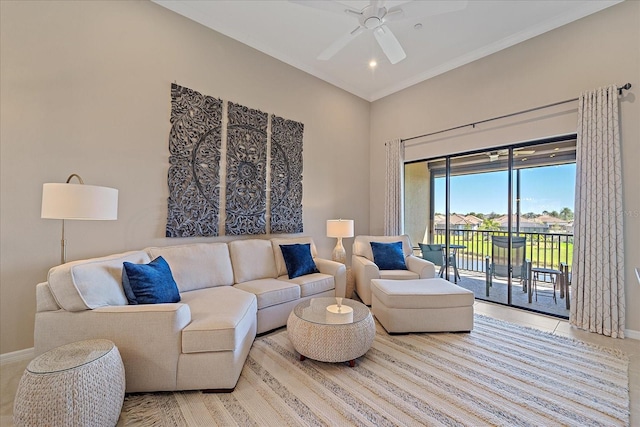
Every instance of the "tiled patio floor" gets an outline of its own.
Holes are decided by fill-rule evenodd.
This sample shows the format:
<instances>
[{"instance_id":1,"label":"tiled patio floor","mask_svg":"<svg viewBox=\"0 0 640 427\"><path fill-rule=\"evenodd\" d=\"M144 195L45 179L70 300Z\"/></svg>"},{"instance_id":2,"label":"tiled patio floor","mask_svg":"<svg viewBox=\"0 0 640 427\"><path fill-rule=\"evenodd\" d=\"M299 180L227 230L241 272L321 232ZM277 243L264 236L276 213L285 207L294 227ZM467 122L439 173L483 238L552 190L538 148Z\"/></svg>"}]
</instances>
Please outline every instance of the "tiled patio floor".
<instances>
[{"instance_id":1,"label":"tiled patio floor","mask_svg":"<svg viewBox=\"0 0 640 427\"><path fill-rule=\"evenodd\" d=\"M523 288L519 281L512 286L512 305L516 307L521 307L556 316L567 318L569 317L569 311L566 307L565 300L560 298L559 290L556 287L556 303L553 302L552 291L553 289L551 283L538 282L538 295L537 302L534 295L530 304L528 301L528 294L523 292ZM493 279L492 287L490 289L489 297L486 296L486 285L484 273L475 272L464 270L459 270L460 278L457 284L474 292L476 299L507 304L507 282L503 280ZM453 275L451 271L449 279L453 282Z\"/></svg>"}]
</instances>

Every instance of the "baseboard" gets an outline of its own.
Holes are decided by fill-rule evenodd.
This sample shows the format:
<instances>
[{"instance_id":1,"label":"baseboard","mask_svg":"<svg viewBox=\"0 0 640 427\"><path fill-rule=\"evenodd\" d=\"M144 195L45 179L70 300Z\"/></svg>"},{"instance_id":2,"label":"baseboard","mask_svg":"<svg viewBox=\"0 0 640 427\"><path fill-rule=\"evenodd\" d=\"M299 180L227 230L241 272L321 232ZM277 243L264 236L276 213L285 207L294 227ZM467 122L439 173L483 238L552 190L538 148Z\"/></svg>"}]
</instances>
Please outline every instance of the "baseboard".
<instances>
[{"instance_id":1,"label":"baseboard","mask_svg":"<svg viewBox=\"0 0 640 427\"><path fill-rule=\"evenodd\" d=\"M637 340L640 340L640 331L633 330L629 329L625 329L625 337Z\"/></svg>"},{"instance_id":2,"label":"baseboard","mask_svg":"<svg viewBox=\"0 0 640 427\"><path fill-rule=\"evenodd\" d=\"M30 360L34 358L34 347L8 353L0 354L0 365L3 365L7 363Z\"/></svg>"}]
</instances>

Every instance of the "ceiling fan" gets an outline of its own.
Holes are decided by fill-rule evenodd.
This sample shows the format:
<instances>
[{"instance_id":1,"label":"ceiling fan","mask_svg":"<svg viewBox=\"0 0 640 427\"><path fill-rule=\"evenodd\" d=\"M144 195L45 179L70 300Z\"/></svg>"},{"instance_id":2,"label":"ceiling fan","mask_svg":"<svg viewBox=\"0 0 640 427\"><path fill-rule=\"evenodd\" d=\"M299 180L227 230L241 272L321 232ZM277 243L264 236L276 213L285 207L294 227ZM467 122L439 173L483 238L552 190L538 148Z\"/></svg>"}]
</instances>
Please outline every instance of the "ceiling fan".
<instances>
[{"instance_id":1,"label":"ceiling fan","mask_svg":"<svg viewBox=\"0 0 640 427\"><path fill-rule=\"evenodd\" d=\"M386 24L387 22L410 18L419 18L437 15L464 9L467 5L467 1L451 1L437 0L425 2L421 1L408 1L400 5L387 9L384 5L384 0L371 0L367 6L359 10L350 7L337 1L317 0L290 0L291 2L305 6L348 15L354 17L358 22L358 26L354 29L336 40L318 56L318 60L327 60L331 58L359 35L367 31L371 31L382 50L392 64L396 64L406 58L406 54L396 37Z\"/></svg>"},{"instance_id":2,"label":"ceiling fan","mask_svg":"<svg viewBox=\"0 0 640 427\"><path fill-rule=\"evenodd\" d=\"M489 158L491 162L498 160L500 156L508 156L509 150L507 149L503 149L501 150L493 151L486 153ZM520 148L520 149L513 149L514 157L518 157L520 155L530 155L535 153L535 150L531 149Z\"/></svg>"}]
</instances>

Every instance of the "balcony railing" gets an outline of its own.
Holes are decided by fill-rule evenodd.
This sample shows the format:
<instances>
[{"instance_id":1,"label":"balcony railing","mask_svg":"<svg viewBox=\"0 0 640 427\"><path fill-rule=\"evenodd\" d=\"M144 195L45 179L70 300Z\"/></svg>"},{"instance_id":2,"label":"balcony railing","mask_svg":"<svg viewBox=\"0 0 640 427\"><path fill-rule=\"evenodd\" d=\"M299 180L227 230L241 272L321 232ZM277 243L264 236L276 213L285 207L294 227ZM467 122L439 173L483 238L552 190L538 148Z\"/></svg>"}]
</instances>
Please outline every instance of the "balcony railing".
<instances>
[{"instance_id":1,"label":"balcony railing","mask_svg":"<svg viewBox=\"0 0 640 427\"><path fill-rule=\"evenodd\" d=\"M533 267L554 269L559 270L561 262L571 267L573 252L573 234L563 233L519 232L512 235L526 237L526 245L525 258L529 260ZM456 250L456 259L458 269L480 272L485 272L485 258L491 255L491 236L506 236L508 232L502 231L474 230L450 230L450 245L465 246ZM445 230L436 230L432 244L445 244Z\"/></svg>"}]
</instances>

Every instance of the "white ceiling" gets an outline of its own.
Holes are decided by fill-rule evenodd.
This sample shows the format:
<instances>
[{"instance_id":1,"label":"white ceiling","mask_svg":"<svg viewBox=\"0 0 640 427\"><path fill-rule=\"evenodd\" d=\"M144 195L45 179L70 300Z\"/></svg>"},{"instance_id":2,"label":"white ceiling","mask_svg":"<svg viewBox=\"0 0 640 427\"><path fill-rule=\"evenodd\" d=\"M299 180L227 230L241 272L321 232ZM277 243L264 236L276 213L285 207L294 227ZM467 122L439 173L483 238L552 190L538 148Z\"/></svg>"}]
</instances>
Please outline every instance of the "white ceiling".
<instances>
[{"instance_id":1,"label":"white ceiling","mask_svg":"<svg viewBox=\"0 0 640 427\"><path fill-rule=\"evenodd\" d=\"M402 1L388 0L382 4L388 9L398 5L408 11L402 19L392 21L387 24L406 52L407 58L394 65L390 64L370 31L366 31L352 41L329 60L318 60L317 56L337 39L358 27L357 17L348 14L314 8L283 0L152 0L156 3L369 101L375 100L596 12L623 1L577 0L469 0L463 10L427 17L441 1L427 0ZM361 10L370 3L366 0L342 0L336 3L355 9ZM378 66L372 70L368 64L371 59L377 60ZM423 24L421 29L413 28L418 23Z\"/></svg>"}]
</instances>

